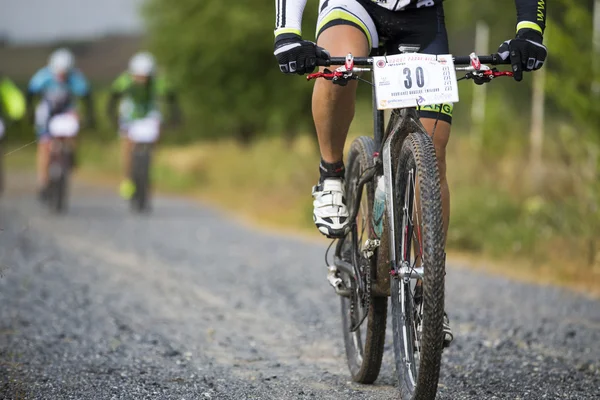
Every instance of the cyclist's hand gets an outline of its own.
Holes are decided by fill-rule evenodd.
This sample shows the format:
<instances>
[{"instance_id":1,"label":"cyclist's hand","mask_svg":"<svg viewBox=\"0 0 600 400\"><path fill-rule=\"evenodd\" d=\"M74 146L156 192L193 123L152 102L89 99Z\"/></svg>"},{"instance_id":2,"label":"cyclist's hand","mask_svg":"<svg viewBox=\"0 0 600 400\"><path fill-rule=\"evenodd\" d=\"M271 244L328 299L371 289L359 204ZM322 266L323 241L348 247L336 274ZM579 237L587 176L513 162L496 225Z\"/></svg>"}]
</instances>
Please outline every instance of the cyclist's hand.
<instances>
[{"instance_id":1,"label":"cyclist's hand","mask_svg":"<svg viewBox=\"0 0 600 400\"><path fill-rule=\"evenodd\" d=\"M505 41L498 49L498 54L503 60L510 59L515 81L521 81L523 76L523 71L532 71L541 68L547 56L547 50L542 41L542 34L532 29L522 29L517 32L515 39Z\"/></svg>"},{"instance_id":2,"label":"cyclist's hand","mask_svg":"<svg viewBox=\"0 0 600 400\"><path fill-rule=\"evenodd\" d=\"M279 64L280 70L284 73L296 73L301 75L307 73L313 72L317 64L317 59L329 60L329 53L312 42L303 40L299 35L289 34L282 34L276 37L274 54Z\"/></svg>"}]
</instances>

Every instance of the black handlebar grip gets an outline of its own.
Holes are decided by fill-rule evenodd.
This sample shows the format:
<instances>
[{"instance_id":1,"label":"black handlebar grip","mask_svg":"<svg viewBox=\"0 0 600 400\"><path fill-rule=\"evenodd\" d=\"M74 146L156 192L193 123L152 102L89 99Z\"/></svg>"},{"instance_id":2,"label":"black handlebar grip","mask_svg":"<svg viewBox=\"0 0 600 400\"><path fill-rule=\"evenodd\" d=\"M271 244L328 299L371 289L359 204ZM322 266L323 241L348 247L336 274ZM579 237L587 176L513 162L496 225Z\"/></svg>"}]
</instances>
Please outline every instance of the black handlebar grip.
<instances>
[{"instance_id":1,"label":"black handlebar grip","mask_svg":"<svg viewBox=\"0 0 600 400\"><path fill-rule=\"evenodd\" d=\"M479 56L479 59L482 64L499 65L511 65L510 59L503 60L498 54L492 54L488 56ZM454 57L454 61L455 65L470 65L471 61L470 56L457 56L459 57Z\"/></svg>"},{"instance_id":2,"label":"black handlebar grip","mask_svg":"<svg viewBox=\"0 0 600 400\"><path fill-rule=\"evenodd\" d=\"M316 61L316 65L319 66L324 66L326 67L331 65L332 64L331 59L332 58L328 59L317 58Z\"/></svg>"}]
</instances>

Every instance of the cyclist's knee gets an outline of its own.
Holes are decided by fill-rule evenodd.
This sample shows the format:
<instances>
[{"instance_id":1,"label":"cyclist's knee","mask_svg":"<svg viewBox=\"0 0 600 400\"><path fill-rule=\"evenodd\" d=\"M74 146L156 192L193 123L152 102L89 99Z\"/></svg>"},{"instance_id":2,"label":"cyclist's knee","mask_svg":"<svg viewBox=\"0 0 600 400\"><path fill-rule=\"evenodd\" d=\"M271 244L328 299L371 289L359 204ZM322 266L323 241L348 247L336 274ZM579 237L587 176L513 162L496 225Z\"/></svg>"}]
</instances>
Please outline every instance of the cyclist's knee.
<instances>
[{"instance_id":1,"label":"cyclist's knee","mask_svg":"<svg viewBox=\"0 0 600 400\"><path fill-rule=\"evenodd\" d=\"M316 31L317 43L329 51L332 56L344 56L349 52L358 57L363 57L368 55L372 48L377 47L379 43L379 39L375 23L363 5L356 1L334 0L329 0L325 2L321 2Z\"/></svg>"},{"instance_id":2,"label":"cyclist's knee","mask_svg":"<svg viewBox=\"0 0 600 400\"><path fill-rule=\"evenodd\" d=\"M320 32L317 41L318 46L322 47L328 51L332 57L342 57L350 53L357 57L365 57L369 55L370 51L369 40L363 31L355 26L342 24L328 27Z\"/></svg>"}]
</instances>

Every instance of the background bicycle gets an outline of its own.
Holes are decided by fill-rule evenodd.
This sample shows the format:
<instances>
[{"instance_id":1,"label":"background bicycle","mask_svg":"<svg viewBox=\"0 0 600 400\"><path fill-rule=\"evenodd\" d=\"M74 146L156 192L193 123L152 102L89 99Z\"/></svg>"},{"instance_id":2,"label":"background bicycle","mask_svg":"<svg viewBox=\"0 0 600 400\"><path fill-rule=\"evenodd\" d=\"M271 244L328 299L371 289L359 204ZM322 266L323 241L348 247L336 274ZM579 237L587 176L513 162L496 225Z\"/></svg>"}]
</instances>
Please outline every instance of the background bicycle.
<instances>
[{"instance_id":1,"label":"background bicycle","mask_svg":"<svg viewBox=\"0 0 600 400\"><path fill-rule=\"evenodd\" d=\"M47 185L45 201L51 212L59 214L66 211L68 203L68 196L69 182L75 156L74 141L79 131L79 121L77 115L73 113L65 113L51 117L48 124L48 129L50 137L49 180Z\"/></svg>"},{"instance_id":2,"label":"background bicycle","mask_svg":"<svg viewBox=\"0 0 600 400\"><path fill-rule=\"evenodd\" d=\"M133 145L131 153L131 163L130 178L134 185L135 190L130 199L131 210L137 212L145 212L150 210L151 182L151 169L152 151L155 144L159 137L160 131L160 118L151 116L146 118L133 121L129 126L127 134Z\"/></svg>"}]
</instances>

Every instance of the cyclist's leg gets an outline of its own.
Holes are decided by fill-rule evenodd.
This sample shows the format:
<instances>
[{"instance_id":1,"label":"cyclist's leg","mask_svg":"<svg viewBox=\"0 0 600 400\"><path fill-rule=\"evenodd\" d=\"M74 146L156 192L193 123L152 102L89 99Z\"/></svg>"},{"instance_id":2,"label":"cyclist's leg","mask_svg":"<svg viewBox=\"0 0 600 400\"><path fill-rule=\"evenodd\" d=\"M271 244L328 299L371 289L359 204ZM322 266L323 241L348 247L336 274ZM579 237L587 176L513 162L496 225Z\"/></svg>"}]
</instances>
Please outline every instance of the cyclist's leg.
<instances>
[{"instance_id":1,"label":"cyclist's leg","mask_svg":"<svg viewBox=\"0 0 600 400\"><path fill-rule=\"evenodd\" d=\"M433 136L433 141L435 149L440 179L442 203L444 233L445 237L447 236L450 213L450 193L446 173L446 147L449 140L451 129L451 125L448 121L439 119L436 127L436 118L422 116L421 121L428 133Z\"/></svg>"},{"instance_id":2,"label":"cyclist's leg","mask_svg":"<svg viewBox=\"0 0 600 400\"><path fill-rule=\"evenodd\" d=\"M40 196L43 197L49 181L49 169L51 138L48 129L48 125L50 117L50 109L47 103L43 102L36 107L35 114L35 129L37 140L36 165L38 188L40 192Z\"/></svg>"},{"instance_id":3,"label":"cyclist's leg","mask_svg":"<svg viewBox=\"0 0 600 400\"><path fill-rule=\"evenodd\" d=\"M77 142L79 131L75 136L63 139L67 146L68 152L67 151L68 159L69 168L74 169L77 165L76 158ZM74 113L79 120L79 116L75 108L65 111L68 113Z\"/></svg>"},{"instance_id":4,"label":"cyclist's leg","mask_svg":"<svg viewBox=\"0 0 600 400\"><path fill-rule=\"evenodd\" d=\"M421 120L424 126L433 138L440 177L444 233L444 237L447 237L450 215L450 194L446 172L446 149L450 136L453 106L450 104L444 104L421 111ZM448 38L445 25L444 17L443 4L438 4L436 12L438 29L435 38L428 46L423 49L423 52L427 54L449 54L449 49Z\"/></svg>"},{"instance_id":5,"label":"cyclist's leg","mask_svg":"<svg viewBox=\"0 0 600 400\"><path fill-rule=\"evenodd\" d=\"M368 14L360 4L353 0L345 1L328 0L321 2L317 31L318 45L328 50L331 56L345 56L350 52L356 57L365 57L370 53L371 47L370 43L377 39L374 26ZM342 160L346 136L354 115L357 81L352 81L343 87L324 80L317 80L314 87L312 106L313 115L318 137L322 159L328 163L335 163Z\"/></svg>"},{"instance_id":6,"label":"cyclist's leg","mask_svg":"<svg viewBox=\"0 0 600 400\"><path fill-rule=\"evenodd\" d=\"M128 128L131 120L122 118L119 125L120 147L120 154L122 173L122 179L119 188L119 192L121 197L128 199L132 197L135 191L135 186L131 179L131 163L133 144L128 135Z\"/></svg>"},{"instance_id":7,"label":"cyclist's leg","mask_svg":"<svg viewBox=\"0 0 600 400\"><path fill-rule=\"evenodd\" d=\"M36 165L37 163L37 176L38 186L41 190L47 186L49 179L49 170L50 146L51 142L48 135L39 135L38 139L37 148Z\"/></svg>"},{"instance_id":8,"label":"cyclist's leg","mask_svg":"<svg viewBox=\"0 0 600 400\"><path fill-rule=\"evenodd\" d=\"M444 20L443 6L441 5L408 11L401 17L406 22L405 30L408 34L395 35L398 39L389 44L388 51L393 51L394 45L397 50L397 45L401 43L421 45L420 53L430 54L449 54L449 48L447 35ZM447 236L450 210L450 195L446 175L446 147L449 140L452 115L452 104L447 104L423 107L420 112L421 121L429 134L433 136L433 140L440 177L442 204L444 236ZM444 346L449 346L453 339L453 335L447 315L444 312Z\"/></svg>"},{"instance_id":9,"label":"cyclist's leg","mask_svg":"<svg viewBox=\"0 0 600 400\"><path fill-rule=\"evenodd\" d=\"M430 135L433 135L433 140L439 172L441 189L443 221L444 236L446 239L448 230L450 214L450 193L447 180L446 155L446 148L450 136L452 116L452 104L440 104L442 105L433 106L421 111L421 121ZM443 5L439 4L436 11L437 23L437 34L431 43L423 49L423 52L429 54L448 54L449 50L448 39L444 19ZM453 340L453 335L448 316L444 312L444 346L448 347Z\"/></svg>"},{"instance_id":10,"label":"cyclist's leg","mask_svg":"<svg viewBox=\"0 0 600 400\"><path fill-rule=\"evenodd\" d=\"M318 137L322 161L319 169L321 174L320 183L313 188L314 206L313 218L318 229L328 237L342 237L346 232L348 225L348 211L345 202L343 179L344 174L343 163L343 151L346 138L354 113L357 82L353 80L345 86L334 85L331 81L319 80L315 83L312 102L313 116ZM368 56L372 46L378 40L374 25L369 15L359 3L353 0L321 0L317 30L317 44L329 51L332 56L344 56L351 52L355 57Z\"/></svg>"},{"instance_id":11,"label":"cyclist's leg","mask_svg":"<svg viewBox=\"0 0 600 400\"><path fill-rule=\"evenodd\" d=\"M435 6L404 12L403 18L406 22L408 34L402 35L399 41L409 44L421 44L420 52L427 54L449 54L448 38L444 20L443 4ZM445 104L441 105L426 106L421 109L421 121L429 134L433 135L433 139L440 177L442 202L444 236L447 237L450 211L450 194L446 174L446 148L450 136L452 116L452 104ZM397 47L398 39L390 45Z\"/></svg>"}]
</instances>

